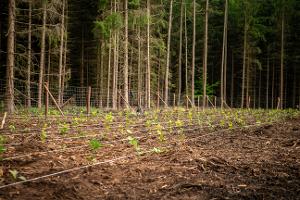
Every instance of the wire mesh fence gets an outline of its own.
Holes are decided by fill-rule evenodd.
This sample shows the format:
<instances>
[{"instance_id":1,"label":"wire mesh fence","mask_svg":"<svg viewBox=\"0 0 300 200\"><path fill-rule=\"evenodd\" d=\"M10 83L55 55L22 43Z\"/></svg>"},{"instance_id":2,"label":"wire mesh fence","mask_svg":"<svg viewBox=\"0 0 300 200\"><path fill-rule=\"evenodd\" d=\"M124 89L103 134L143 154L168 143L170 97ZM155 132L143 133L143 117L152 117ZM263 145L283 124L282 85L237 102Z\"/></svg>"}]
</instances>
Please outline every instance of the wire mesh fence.
<instances>
[{"instance_id":1,"label":"wire mesh fence","mask_svg":"<svg viewBox=\"0 0 300 200\"><path fill-rule=\"evenodd\" d=\"M88 105L93 108L110 109L122 109L128 105L131 107L146 107L146 93L143 91L139 92L131 89L128 94L129 98L129 103L124 98L122 89L117 91L114 97L112 90L108 95L107 89L105 90L100 88L86 87L76 87L67 85L60 91L57 85L50 85L48 86L50 97L51 97L48 104L49 108L55 108L58 102L60 109L69 109L81 107L85 107ZM31 83L29 88L25 82L15 81L14 88L14 99L15 107L20 109L27 108L30 101L30 108L37 108L39 99L39 87L37 83ZM176 106L189 107L193 106L200 107L203 105L203 98L199 96L194 99L194 102L190 97L184 94L182 95L178 103L178 97L173 92L169 94L168 102L165 102L162 94L154 91L151 95L151 107L171 107ZM0 81L0 109L4 109L5 95L5 83ZM219 98L215 97L207 97L206 107L214 107L220 104ZM48 93L44 86L42 88L42 93L41 102L44 107L46 94Z\"/></svg>"}]
</instances>

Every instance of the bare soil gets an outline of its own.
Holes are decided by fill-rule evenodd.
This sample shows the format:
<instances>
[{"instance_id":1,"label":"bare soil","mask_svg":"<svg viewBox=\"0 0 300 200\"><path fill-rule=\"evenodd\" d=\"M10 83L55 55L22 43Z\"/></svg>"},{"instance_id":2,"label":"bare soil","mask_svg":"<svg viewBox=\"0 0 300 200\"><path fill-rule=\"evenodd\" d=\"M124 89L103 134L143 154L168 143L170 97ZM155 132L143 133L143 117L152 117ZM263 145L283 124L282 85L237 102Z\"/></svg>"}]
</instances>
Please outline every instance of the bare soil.
<instances>
[{"instance_id":1,"label":"bare soil","mask_svg":"<svg viewBox=\"0 0 300 200\"><path fill-rule=\"evenodd\" d=\"M184 138L181 134L168 135L166 142L158 142L156 136L150 136L146 139L140 141L142 150L147 151L155 147L162 149L163 153L146 153L139 156L126 140L117 142L113 145L107 145L96 153L95 158L99 161L125 156L129 157L114 162L102 164L96 166L30 182L6 188L0 189L0 199L24 200L47 199L63 200L84 199L166 199L197 199L201 200L210 199L300 199L300 119L293 119L271 125L226 131L195 130L186 132ZM8 169L16 169L28 179L87 164L87 157L91 154L89 149L85 147L76 150L70 150L63 152L52 153L5 161L0 161L0 166L4 176L1 185L14 182L7 174ZM44 144L30 139L21 146L22 152L27 152L49 150L53 144ZM77 145L82 145L79 141Z\"/></svg>"}]
</instances>

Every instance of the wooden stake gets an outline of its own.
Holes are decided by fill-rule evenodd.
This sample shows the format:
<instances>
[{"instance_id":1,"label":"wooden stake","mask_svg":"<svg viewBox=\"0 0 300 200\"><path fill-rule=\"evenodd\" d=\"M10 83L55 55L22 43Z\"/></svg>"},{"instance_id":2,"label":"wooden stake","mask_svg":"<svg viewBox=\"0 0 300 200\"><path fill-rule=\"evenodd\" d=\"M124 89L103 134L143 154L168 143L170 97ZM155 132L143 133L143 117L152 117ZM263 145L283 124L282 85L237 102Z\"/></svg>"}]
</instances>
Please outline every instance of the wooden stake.
<instances>
[{"instance_id":1,"label":"wooden stake","mask_svg":"<svg viewBox=\"0 0 300 200\"><path fill-rule=\"evenodd\" d=\"M49 93L48 92L44 93L46 94L45 101L45 118L47 119L49 108ZM49 86L49 83L47 82L46 81L45 85L48 89Z\"/></svg>"},{"instance_id":2,"label":"wooden stake","mask_svg":"<svg viewBox=\"0 0 300 200\"><path fill-rule=\"evenodd\" d=\"M90 85L87 89L86 105L87 114L89 117L90 113L90 106L91 92L91 87Z\"/></svg>"},{"instance_id":3,"label":"wooden stake","mask_svg":"<svg viewBox=\"0 0 300 200\"><path fill-rule=\"evenodd\" d=\"M66 102L65 101L61 107L62 110L74 97L73 95L71 98L69 98Z\"/></svg>"},{"instance_id":4,"label":"wooden stake","mask_svg":"<svg viewBox=\"0 0 300 200\"><path fill-rule=\"evenodd\" d=\"M200 96L198 96L197 101L197 105L198 103L197 108L198 106L198 112L200 109Z\"/></svg>"},{"instance_id":5,"label":"wooden stake","mask_svg":"<svg viewBox=\"0 0 300 200\"><path fill-rule=\"evenodd\" d=\"M186 110L190 109L189 108L188 100L188 96L186 96Z\"/></svg>"},{"instance_id":6,"label":"wooden stake","mask_svg":"<svg viewBox=\"0 0 300 200\"><path fill-rule=\"evenodd\" d=\"M128 105L129 108L131 108L130 104L129 103L122 95L120 91L118 91L120 98L122 98L124 102Z\"/></svg>"},{"instance_id":7,"label":"wooden stake","mask_svg":"<svg viewBox=\"0 0 300 200\"><path fill-rule=\"evenodd\" d=\"M173 97L173 107L175 107L176 101L176 94L174 92Z\"/></svg>"},{"instance_id":8,"label":"wooden stake","mask_svg":"<svg viewBox=\"0 0 300 200\"><path fill-rule=\"evenodd\" d=\"M158 95L159 99L164 103L167 108L168 106L168 104L161 98L159 94Z\"/></svg>"},{"instance_id":9,"label":"wooden stake","mask_svg":"<svg viewBox=\"0 0 300 200\"><path fill-rule=\"evenodd\" d=\"M217 98L218 97L214 96L214 103L216 109L217 107Z\"/></svg>"},{"instance_id":10,"label":"wooden stake","mask_svg":"<svg viewBox=\"0 0 300 200\"><path fill-rule=\"evenodd\" d=\"M1 125L1 128L0 129L3 129L4 127L5 121L7 116L7 112L5 112L3 118Z\"/></svg>"},{"instance_id":11,"label":"wooden stake","mask_svg":"<svg viewBox=\"0 0 300 200\"><path fill-rule=\"evenodd\" d=\"M280 108L281 103L281 99L282 98L278 97L277 104L277 110L281 109Z\"/></svg>"},{"instance_id":12,"label":"wooden stake","mask_svg":"<svg viewBox=\"0 0 300 200\"><path fill-rule=\"evenodd\" d=\"M49 94L57 109L58 109L62 116L64 116L63 112L62 111L57 103L55 99L51 93L46 85L44 85L45 88L47 93Z\"/></svg>"},{"instance_id":13,"label":"wooden stake","mask_svg":"<svg viewBox=\"0 0 300 200\"><path fill-rule=\"evenodd\" d=\"M159 96L159 92L157 92L157 107L158 109L160 105L160 101L158 100L160 100Z\"/></svg>"}]
</instances>

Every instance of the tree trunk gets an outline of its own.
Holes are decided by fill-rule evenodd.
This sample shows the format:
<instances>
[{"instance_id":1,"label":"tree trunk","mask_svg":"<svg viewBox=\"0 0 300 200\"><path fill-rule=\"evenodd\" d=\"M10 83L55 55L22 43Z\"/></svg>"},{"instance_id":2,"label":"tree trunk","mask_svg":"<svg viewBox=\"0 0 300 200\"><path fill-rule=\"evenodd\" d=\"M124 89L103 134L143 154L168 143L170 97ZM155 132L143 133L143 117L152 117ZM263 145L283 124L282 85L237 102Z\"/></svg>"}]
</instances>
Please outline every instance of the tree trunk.
<instances>
[{"instance_id":1,"label":"tree trunk","mask_svg":"<svg viewBox=\"0 0 300 200\"><path fill-rule=\"evenodd\" d=\"M227 58L227 29L228 5L228 0L226 0L225 3L224 21L223 39L222 59L221 74L221 108L223 108L226 94L226 80L225 76L226 78Z\"/></svg>"},{"instance_id":2,"label":"tree trunk","mask_svg":"<svg viewBox=\"0 0 300 200\"><path fill-rule=\"evenodd\" d=\"M261 92L262 78L262 73L260 69L259 70L259 92L258 103L258 107L261 108Z\"/></svg>"},{"instance_id":3,"label":"tree trunk","mask_svg":"<svg viewBox=\"0 0 300 200\"><path fill-rule=\"evenodd\" d=\"M64 43L64 36L65 30L64 23L65 15L64 17L65 9L65 0L62 0L62 14L61 19L60 36L60 47L59 62L59 66L58 83L58 105L61 105L62 101L62 77L63 65L63 61Z\"/></svg>"},{"instance_id":4,"label":"tree trunk","mask_svg":"<svg viewBox=\"0 0 300 200\"><path fill-rule=\"evenodd\" d=\"M14 52L15 44L15 0L9 0L9 4L8 7L9 11L8 22L8 28L7 49L8 55L7 53L7 58L6 83L6 111L10 113L14 113L14 56L15 50Z\"/></svg>"},{"instance_id":5,"label":"tree trunk","mask_svg":"<svg viewBox=\"0 0 300 200\"><path fill-rule=\"evenodd\" d=\"M109 48L108 63L108 67L107 82L107 98L106 107L109 108L110 102L110 87L111 71L111 45L112 47L111 43L112 41L111 37L111 33L110 35L109 44Z\"/></svg>"},{"instance_id":6,"label":"tree trunk","mask_svg":"<svg viewBox=\"0 0 300 200\"><path fill-rule=\"evenodd\" d=\"M65 29L64 33L65 37L64 52L64 58L63 65L62 76L61 93L62 105L64 102L63 103L64 97L64 92L66 80L66 75L67 61L68 45L68 0L65 0L65 6L66 12L65 21Z\"/></svg>"},{"instance_id":7,"label":"tree trunk","mask_svg":"<svg viewBox=\"0 0 300 200\"><path fill-rule=\"evenodd\" d=\"M129 107L128 103L129 105L128 84L128 0L124 0L124 5L125 19L125 33L124 50L125 57L124 60L124 69L123 73L124 77L124 99L125 103L124 103L126 108L130 108Z\"/></svg>"},{"instance_id":8,"label":"tree trunk","mask_svg":"<svg viewBox=\"0 0 300 200\"><path fill-rule=\"evenodd\" d=\"M165 75L165 82L164 99L165 103L168 104L168 100L169 84L169 76L170 58L170 52L171 38L172 24L173 6L173 0L170 0L170 6L169 17L168 34L167 54L167 61ZM167 106L166 104L165 107Z\"/></svg>"},{"instance_id":9,"label":"tree trunk","mask_svg":"<svg viewBox=\"0 0 300 200\"><path fill-rule=\"evenodd\" d=\"M246 64L247 48L247 20L245 15L244 31L244 39L243 56L243 64L242 81L242 91L241 104L241 108L244 108L245 98L244 100L245 94L244 96L245 88L245 82L246 68Z\"/></svg>"},{"instance_id":10,"label":"tree trunk","mask_svg":"<svg viewBox=\"0 0 300 200\"><path fill-rule=\"evenodd\" d=\"M188 44L187 27L187 11L186 6L187 8L186 4L184 4L185 14L184 18L185 34L185 93L187 97L189 95L189 91L188 76L189 78L188 73Z\"/></svg>"},{"instance_id":11,"label":"tree trunk","mask_svg":"<svg viewBox=\"0 0 300 200\"><path fill-rule=\"evenodd\" d=\"M85 69L83 68L85 68L84 63L85 63L84 61L85 55L84 57L85 53L84 48L85 48L84 35L84 28L82 28L82 34L81 49L81 65L80 69L81 67L80 72L80 87L83 88L84 86L84 73Z\"/></svg>"},{"instance_id":12,"label":"tree trunk","mask_svg":"<svg viewBox=\"0 0 300 200\"><path fill-rule=\"evenodd\" d=\"M234 104L233 100L234 98L234 55L232 52L232 64L231 79L231 108L233 108Z\"/></svg>"},{"instance_id":13,"label":"tree trunk","mask_svg":"<svg viewBox=\"0 0 300 200\"><path fill-rule=\"evenodd\" d=\"M275 92L274 94L275 90L275 66L273 62L272 78L272 109L274 109L274 104Z\"/></svg>"},{"instance_id":14,"label":"tree trunk","mask_svg":"<svg viewBox=\"0 0 300 200\"><path fill-rule=\"evenodd\" d=\"M296 108L296 96L297 98L296 85L297 82L296 77L297 79L296 72L296 67L294 67L293 83L293 108Z\"/></svg>"},{"instance_id":15,"label":"tree trunk","mask_svg":"<svg viewBox=\"0 0 300 200\"><path fill-rule=\"evenodd\" d=\"M48 57L47 72L47 79L48 85L50 83L50 79L51 69L51 44L50 35L48 38L49 42L48 51Z\"/></svg>"},{"instance_id":16,"label":"tree trunk","mask_svg":"<svg viewBox=\"0 0 300 200\"><path fill-rule=\"evenodd\" d=\"M117 31L115 31L114 34L113 38L114 44L114 54L113 58L114 62L113 77L113 82L112 101L112 105L113 109L116 109L117 107L117 90L118 90L117 86L118 78L117 74L118 70L118 61L117 40ZM117 13L117 1L115 0L114 3L114 12Z\"/></svg>"},{"instance_id":17,"label":"tree trunk","mask_svg":"<svg viewBox=\"0 0 300 200\"><path fill-rule=\"evenodd\" d=\"M147 0L147 33L147 74L147 81L146 86L147 90L146 94L147 98L147 108L149 109L151 106L151 68L150 63L151 59L150 54L150 19L151 15L150 10L150 0Z\"/></svg>"},{"instance_id":18,"label":"tree trunk","mask_svg":"<svg viewBox=\"0 0 300 200\"><path fill-rule=\"evenodd\" d=\"M280 67L280 108L283 109L284 93L284 40L285 24L285 19L284 12L282 13L281 26L281 50Z\"/></svg>"},{"instance_id":19,"label":"tree trunk","mask_svg":"<svg viewBox=\"0 0 300 200\"><path fill-rule=\"evenodd\" d=\"M196 0L193 0L193 30L192 53L192 62L191 77L192 75L191 80L191 97L193 105L194 103L194 95L195 91L194 87L195 83L194 77L195 79L195 54L196 38Z\"/></svg>"},{"instance_id":20,"label":"tree trunk","mask_svg":"<svg viewBox=\"0 0 300 200\"><path fill-rule=\"evenodd\" d=\"M207 65L208 47L208 20L209 4L209 0L206 0L205 22L205 26L204 43L204 54L203 71L203 108L207 107L206 106L206 96L207 74ZM193 101L193 105L194 103L194 96L192 94Z\"/></svg>"},{"instance_id":21,"label":"tree trunk","mask_svg":"<svg viewBox=\"0 0 300 200\"><path fill-rule=\"evenodd\" d=\"M183 0L181 0L181 4L180 21L180 33L179 50L179 57L178 74L178 89L177 106L181 105L180 104L181 99L182 83L182 51L183 29L183 16L184 8L184 4Z\"/></svg>"},{"instance_id":22,"label":"tree trunk","mask_svg":"<svg viewBox=\"0 0 300 200\"><path fill-rule=\"evenodd\" d=\"M26 85L27 93L27 107L30 108L31 106L31 71L32 53L32 48L31 44L32 36L31 30L32 32L32 4L31 0L28 1L29 5L29 10L28 19L29 17L28 24L28 51L27 68L27 87Z\"/></svg>"},{"instance_id":23,"label":"tree trunk","mask_svg":"<svg viewBox=\"0 0 300 200\"><path fill-rule=\"evenodd\" d=\"M142 81L141 70L141 28L139 25L138 30L138 96L137 94L138 98L138 107L141 107L142 86L142 82L140 81Z\"/></svg>"},{"instance_id":24,"label":"tree trunk","mask_svg":"<svg viewBox=\"0 0 300 200\"><path fill-rule=\"evenodd\" d=\"M269 107L269 87L270 71L270 62L269 53L269 49L268 47L267 60L267 78L266 82L267 80L266 87L266 109L270 108Z\"/></svg>"},{"instance_id":25,"label":"tree trunk","mask_svg":"<svg viewBox=\"0 0 300 200\"><path fill-rule=\"evenodd\" d=\"M43 88L43 84L45 65L45 53L46 39L45 41L46 33L46 26L47 10L46 5L47 7L47 1L43 1L43 23L42 30L41 43L41 47L40 64L39 80L38 91L38 108L41 108L42 106L42 100Z\"/></svg>"}]
</instances>

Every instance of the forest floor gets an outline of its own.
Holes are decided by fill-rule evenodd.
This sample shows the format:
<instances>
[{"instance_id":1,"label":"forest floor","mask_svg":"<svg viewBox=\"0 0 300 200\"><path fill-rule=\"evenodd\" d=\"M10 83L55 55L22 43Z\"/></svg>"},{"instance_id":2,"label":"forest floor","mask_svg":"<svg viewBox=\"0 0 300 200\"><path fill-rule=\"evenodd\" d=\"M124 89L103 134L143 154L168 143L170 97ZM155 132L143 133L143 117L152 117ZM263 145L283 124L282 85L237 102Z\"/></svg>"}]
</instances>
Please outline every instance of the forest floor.
<instances>
[{"instance_id":1,"label":"forest floor","mask_svg":"<svg viewBox=\"0 0 300 200\"><path fill-rule=\"evenodd\" d=\"M39 199L55 199L59 200L80 199L201 199L299 199L300 195L300 117L277 118L277 121L269 122L262 117L266 113L253 114L248 112L231 115L244 120L243 126L237 126L237 118L224 117L223 111L216 114L205 115L201 114L201 122L198 114L189 113L185 116L194 117L187 121L183 121L185 114L177 115L174 119L164 123L163 117L172 118L173 114L164 114L148 117L134 117L124 122L122 117L116 116L113 121L111 114L105 117L110 123L106 123L97 119L80 121L80 118L68 119L62 122L56 118L48 119L47 124L39 118L23 119L12 118L7 122L14 125L7 126L0 133L5 136L5 151L0 162L0 199L28 200ZM160 121L159 125L150 126L150 119ZM203 121L207 122L208 118L215 123L205 126ZM223 118L225 118L228 125L224 125ZM96 140L102 143L91 142Z\"/></svg>"}]
</instances>

